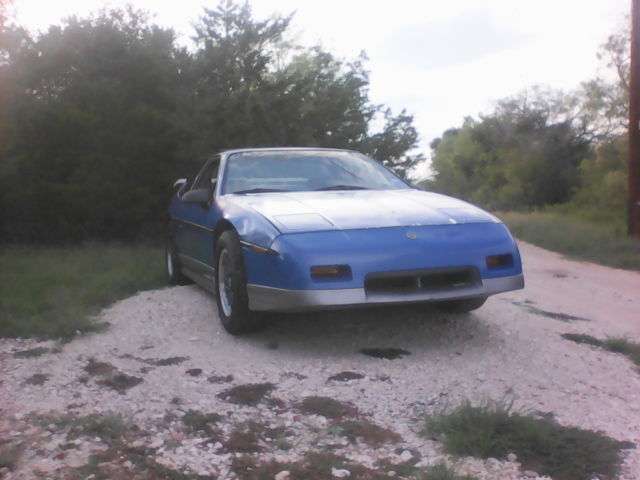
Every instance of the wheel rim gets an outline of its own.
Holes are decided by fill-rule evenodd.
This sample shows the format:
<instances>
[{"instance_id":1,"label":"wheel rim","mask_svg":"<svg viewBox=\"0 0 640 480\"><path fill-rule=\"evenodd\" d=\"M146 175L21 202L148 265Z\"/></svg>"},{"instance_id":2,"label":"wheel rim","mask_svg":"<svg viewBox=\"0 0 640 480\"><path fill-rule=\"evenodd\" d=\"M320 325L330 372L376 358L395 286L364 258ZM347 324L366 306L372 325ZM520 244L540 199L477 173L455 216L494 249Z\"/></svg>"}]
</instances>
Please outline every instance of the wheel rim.
<instances>
[{"instance_id":1,"label":"wheel rim","mask_svg":"<svg viewBox=\"0 0 640 480\"><path fill-rule=\"evenodd\" d=\"M220 304L225 315L228 317L232 314L232 303L233 299L232 278L231 258L229 253L225 248L220 255L218 269L218 292Z\"/></svg>"},{"instance_id":2,"label":"wheel rim","mask_svg":"<svg viewBox=\"0 0 640 480\"><path fill-rule=\"evenodd\" d=\"M170 245L167 249L166 262L167 260L167 271L170 278L173 277L174 272L173 267L173 258L171 246Z\"/></svg>"}]
</instances>

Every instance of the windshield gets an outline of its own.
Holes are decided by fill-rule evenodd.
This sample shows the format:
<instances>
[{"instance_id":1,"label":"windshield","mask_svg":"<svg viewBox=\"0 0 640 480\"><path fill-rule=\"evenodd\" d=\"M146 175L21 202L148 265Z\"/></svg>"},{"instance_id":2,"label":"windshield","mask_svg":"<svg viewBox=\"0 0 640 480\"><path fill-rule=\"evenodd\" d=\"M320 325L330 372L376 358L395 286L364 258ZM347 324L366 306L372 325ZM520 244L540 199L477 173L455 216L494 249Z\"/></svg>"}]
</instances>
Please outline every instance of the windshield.
<instances>
[{"instance_id":1,"label":"windshield","mask_svg":"<svg viewBox=\"0 0 640 480\"><path fill-rule=\"evenodd\" d=\"M409 186L377 162L360 153L345 151L315 151L293 150L289 151L240 152L233 154L227 160L225 179L222 188L222 194L234 193L239 194L290 191L351 190L369 189L378 190L411 188Z\"/></svg>"}]
</instances>

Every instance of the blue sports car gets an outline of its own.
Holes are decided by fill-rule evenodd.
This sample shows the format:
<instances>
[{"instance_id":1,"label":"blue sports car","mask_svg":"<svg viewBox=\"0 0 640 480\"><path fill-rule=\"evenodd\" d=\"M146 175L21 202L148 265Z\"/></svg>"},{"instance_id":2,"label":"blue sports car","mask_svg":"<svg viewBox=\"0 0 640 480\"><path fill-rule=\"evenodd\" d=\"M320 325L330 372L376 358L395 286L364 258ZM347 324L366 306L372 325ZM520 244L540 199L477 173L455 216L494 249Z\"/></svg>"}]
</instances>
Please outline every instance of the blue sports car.
<instances>
[{"instance_id":1,"label":"blue sports car","mask_svg":"<svg viewBox=\"0 0 640 480\"><path fill-rule=\"evenodd\" d=\"M194 281L216 294L219 316L225 329L232 334L246 333L261 326L261 312L289 311L371 305L431 302L448 311L465 312L478 308L493 294L523 288L524 282L518 248L507 228L493 215L460 200L420 190L407 184L376 161L356 151L316 148L258 148L225 151L209 160L192 180L178 179L169 209L170 218L166 262L170 284L183 284Z\"/></svg>"}]
</instances>

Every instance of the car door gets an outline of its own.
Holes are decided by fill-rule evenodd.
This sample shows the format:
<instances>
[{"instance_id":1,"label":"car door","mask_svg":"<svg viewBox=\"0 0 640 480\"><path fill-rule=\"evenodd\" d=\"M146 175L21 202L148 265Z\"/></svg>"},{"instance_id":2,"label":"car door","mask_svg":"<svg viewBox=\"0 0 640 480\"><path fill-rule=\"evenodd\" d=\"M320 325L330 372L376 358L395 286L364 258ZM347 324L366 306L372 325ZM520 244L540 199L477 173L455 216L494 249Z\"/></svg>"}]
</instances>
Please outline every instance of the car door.
<instances>
[{"instance_id":1,"label":"car door","mask_svg":"<svg viewBox=\"0 0 640 480\"><path fill-rule=\"evenodd\" d=\"M181 220L176 227L175 240L179 251L182 265L190 271L213 281L214 263L215 265L213 230L219 219L220 214L215 205L215 186L217 181L220 158L216 156L202 168L188 192L184 193L183 198L190 192L198 190L207 192L207 201L200 203L192 203L181 201L178 206L178 215Z\"/></svg>"}]
</instances>

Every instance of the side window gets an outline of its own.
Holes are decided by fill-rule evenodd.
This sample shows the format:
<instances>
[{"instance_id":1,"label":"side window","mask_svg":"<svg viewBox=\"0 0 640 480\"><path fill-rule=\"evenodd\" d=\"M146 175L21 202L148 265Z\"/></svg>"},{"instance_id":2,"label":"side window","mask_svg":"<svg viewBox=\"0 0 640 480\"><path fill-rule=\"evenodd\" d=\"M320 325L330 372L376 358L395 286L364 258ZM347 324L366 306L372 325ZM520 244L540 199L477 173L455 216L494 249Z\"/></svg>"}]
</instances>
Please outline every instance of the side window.
<instances>
[{"instance_id":1,"label":"side window","mask_svg":"<svg viewBox=\"0 0 640 480\"><path fill-rule=\"evenodd\" d=\"M214 182L217 178L219 165L219 158L217 157L213 161L206 166L198 175L191 189L193 190L202 189L211 189Z\"/></svg>"}]
</instances>

